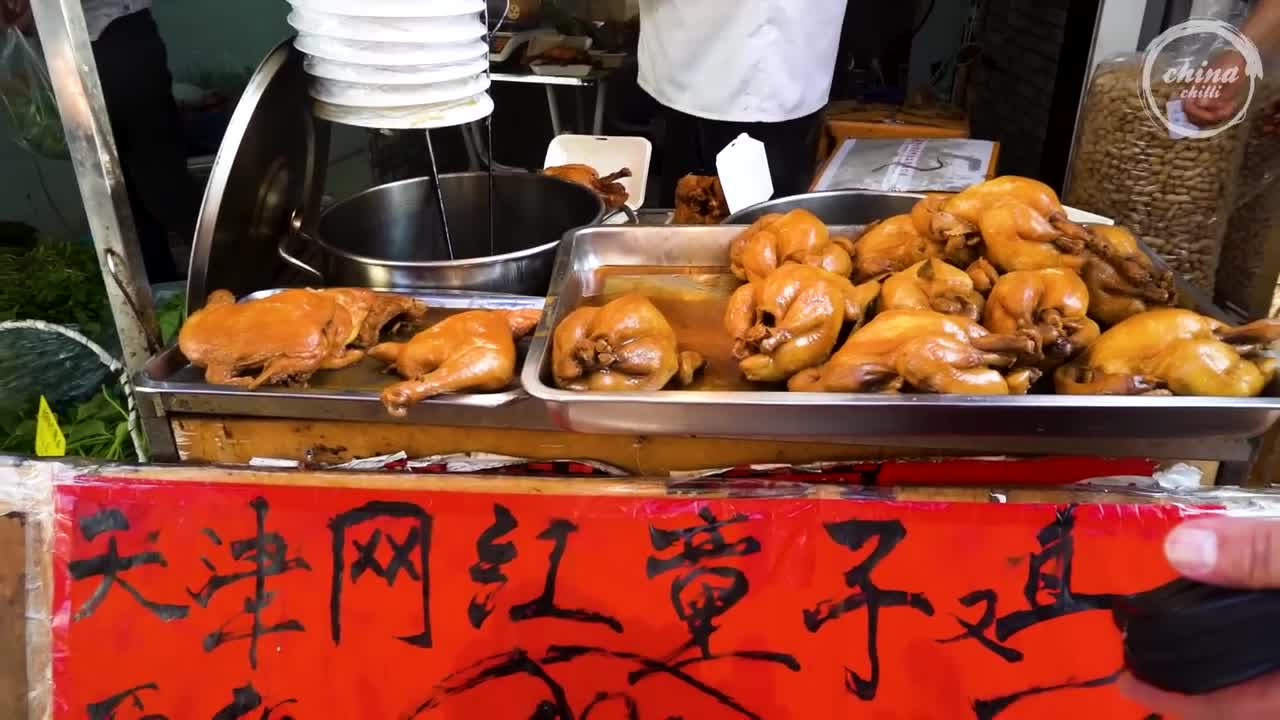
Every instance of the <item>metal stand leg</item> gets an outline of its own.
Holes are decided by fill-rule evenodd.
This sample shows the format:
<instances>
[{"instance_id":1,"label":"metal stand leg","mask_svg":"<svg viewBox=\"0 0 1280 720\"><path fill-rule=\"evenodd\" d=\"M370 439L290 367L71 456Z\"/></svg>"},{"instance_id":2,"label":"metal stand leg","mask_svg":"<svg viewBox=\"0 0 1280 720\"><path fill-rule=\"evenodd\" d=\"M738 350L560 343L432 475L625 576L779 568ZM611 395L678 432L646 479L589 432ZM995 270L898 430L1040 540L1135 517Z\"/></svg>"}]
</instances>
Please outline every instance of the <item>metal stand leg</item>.
<instances>
[{"instance_id":1,"label":"metal stand leg","mask_svg":"<svg viewBox=\"0 0 1280 720\"><path fill-rule=\"evenodd\" d=\"M552 85L544 85L547 100L553 137L563 133L556 96Z\"/></svg>"},{"instance_id":2,"label":"metal stand leg","mask_svg":"<svg viewBox=\"0 0 1280 720\"><path fill-rule=\"evenodd\" d=\"M604 134L604 117L608 86L607 80L600 78L596 84L596 95L594 113L592 128L592 133L598 136Z\"/></svg>"},{"instance_id":3,"label":"metal stand leg","mask_svg":"<svg viewBox=\"0 0 1280 720\"><path fill-rule=\"evenodd\" d=\"M446 208L430 131L426 130L425 134L430 163L431 180L434 186L435 196L443 234L448 251L449 259L452 260L456 258L449 227Z\"/></svg>"}]
</instances>

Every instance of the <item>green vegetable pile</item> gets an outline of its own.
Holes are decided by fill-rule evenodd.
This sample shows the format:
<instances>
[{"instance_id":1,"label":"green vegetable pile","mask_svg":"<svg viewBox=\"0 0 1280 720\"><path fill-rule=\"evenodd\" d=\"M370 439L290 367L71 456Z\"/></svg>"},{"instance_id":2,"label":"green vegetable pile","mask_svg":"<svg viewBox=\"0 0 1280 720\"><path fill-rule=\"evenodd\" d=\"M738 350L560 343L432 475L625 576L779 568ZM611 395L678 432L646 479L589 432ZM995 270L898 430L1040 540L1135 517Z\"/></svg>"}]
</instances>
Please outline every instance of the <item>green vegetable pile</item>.
<instances>
[{"instance_id":1,"label":"green vegetable pile","mask_svg":"<svg viewBox=\"0 0 1280 720\"><path fill-rule=\"evenodd\" d=\"M128 428L128 414L118 393L104 387L97 394L58 419L66 440L66 455L93 458L111 461L132 461L138 458L130 438ZM27 454L34 454L36 431L35 410L28 414L0 418L0 451Z\"/></svg>"},{"instance_id":2,"label":"green vegetable pile","mask_svg":"<svg viewBox=\"0 0 1280 720\"><path fill-rule=\"evenodd\" d=\"M20 145L34 153L50 159L67 159L69 155L63 128L53 96L46 90L15 83L0 87L0 103L15 134L14 140Z\"/></svg>"},{"instance_id":3,"label":"green vegetable pile","mask_svg":"<svg viewBox=\"0 0 1280 720\"><path fill-rule=\"evenodd\" d=\"M186 306L184 294L178 293L169 298L157 308L156 314L163 345L167 347L174 342L184 319Z\"/></svg>"},{"instance_id":4,"label":"green vegetable pile","mask_svg":"<svg viewBox=\"0 0 1280 720\"><path fill-rule=\"evenodd\" d=\"M109 306L96 255L92 247L46 238L39 238L32 244L24 246L0 246L0 321L16 319L37 319L59 324L75 326L89 338L100 339L109 321Z\"/></svg>"}]
</instances>

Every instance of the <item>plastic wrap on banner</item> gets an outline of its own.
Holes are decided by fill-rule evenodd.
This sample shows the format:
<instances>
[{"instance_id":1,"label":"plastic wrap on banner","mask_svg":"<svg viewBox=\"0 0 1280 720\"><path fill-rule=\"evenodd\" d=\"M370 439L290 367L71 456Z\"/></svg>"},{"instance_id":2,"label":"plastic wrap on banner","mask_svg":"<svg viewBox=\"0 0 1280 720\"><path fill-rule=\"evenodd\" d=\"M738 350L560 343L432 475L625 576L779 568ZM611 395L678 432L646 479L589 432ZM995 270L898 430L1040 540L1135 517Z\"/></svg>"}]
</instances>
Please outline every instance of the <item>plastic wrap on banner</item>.
<instances>
[{"instance_id":1,"label":"plastic wrap on banner","mask_svg":"<svg viewBox=\"0 0 1280 720\"><path fill-rule=\"evenodd\" d=\"M180 468L62 477L56 485L51 563L53 718L284 718L774 718L899 717L1019 719L1147 716L1112 687L1123 662L1119 634L1108 612L1119 596L1152 588L1174 577L1161 552L1164 533L1187 516L1230 509L1275 510L1278 497L1261 493L1010 490L1007 503L958 501L967 489L926 490L776 483L750 488L618 480L245 471ZM1022 502L1031 492L1063 501Z\"/></svg>"},{"instance_id":2,"label":"plastic wrap on banner","mask_svg":"<svg viewBox=\"0 0 1280 720\"><path fill-rule=\"evenodd\" d=\"M308 468L328 470L410 472L424 474L490 474L507 475L619 477L629 475L626 471L606 463L583 460L536 460L491 453L477 452L446 454L410 459L405 451L353 460L340 464L321 466L304 464L294 460L271 458L252 458L250 467L277 469Z\"/></svg>"}]
</instances>

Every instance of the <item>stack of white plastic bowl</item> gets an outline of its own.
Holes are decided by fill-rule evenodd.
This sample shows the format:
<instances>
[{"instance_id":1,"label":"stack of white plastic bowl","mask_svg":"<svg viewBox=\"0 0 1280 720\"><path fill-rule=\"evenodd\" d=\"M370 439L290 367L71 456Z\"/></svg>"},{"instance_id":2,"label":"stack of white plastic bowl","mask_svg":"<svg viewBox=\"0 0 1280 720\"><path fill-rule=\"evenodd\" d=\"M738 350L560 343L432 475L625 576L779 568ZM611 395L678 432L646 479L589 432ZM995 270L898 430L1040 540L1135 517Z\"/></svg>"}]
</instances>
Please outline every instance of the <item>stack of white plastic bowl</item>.
<instances>
[{"instance_id":1,"label":"stack of white plastic bowl","mask_svg":"<svg viewBox=\"0 0 1280 720\"><path fill-rule=\"evenodd\" d=\"M484 0L291 0L292 10L287 20L298 32L294 46L306 55L305 68L311 78L311 95L316 101L315 114L330 121L359 126L396 129L427 129L460 125L489 116L495 107L488 93L488 46L483 16Z\"/></svg>"}]
</instances>

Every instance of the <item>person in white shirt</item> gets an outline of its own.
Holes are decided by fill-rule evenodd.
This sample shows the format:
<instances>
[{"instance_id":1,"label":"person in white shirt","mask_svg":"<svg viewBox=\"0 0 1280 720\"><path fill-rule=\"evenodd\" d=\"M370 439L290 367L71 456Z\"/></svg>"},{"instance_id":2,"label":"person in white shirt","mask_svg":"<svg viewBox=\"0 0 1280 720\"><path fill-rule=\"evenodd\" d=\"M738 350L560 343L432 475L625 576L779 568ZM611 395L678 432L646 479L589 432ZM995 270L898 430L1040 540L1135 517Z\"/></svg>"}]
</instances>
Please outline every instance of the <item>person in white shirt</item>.
<instances>
[{"instance_id":1,"label":"person in white shirt","mask_svg":"<svg viewBox=\"0 0 1280 720\"><path fill-rule=\"evenodd\" d=\"M108 113L123 172L148 277L153 284L179 279L180 275L169 245L168 235L192 236L198 205L197 191L187 169L185 132L173 93L166 49L150 10L152 0L81 0ZM33 30L29 0L0 0L0 27L9 23L28 33Z\"/></svg>"},{"instance_id":2,"label":"person in white shirt","mask_svg":"<svg viewBox=\"0 0 1280 720\"><path fill-rule=\"evenodd\" d=\"M664 192L673 192L676 180L688 173L715 174L715 155L739 134L745 132L765 144L777 197L806 191L812 177L822 110L828 102L847 0L640 0L639 85L666 109L663 175Z\"/></svg>"}]
</instances>

